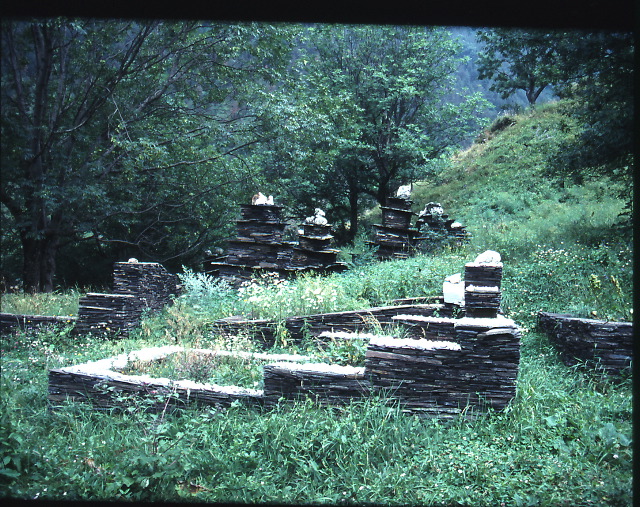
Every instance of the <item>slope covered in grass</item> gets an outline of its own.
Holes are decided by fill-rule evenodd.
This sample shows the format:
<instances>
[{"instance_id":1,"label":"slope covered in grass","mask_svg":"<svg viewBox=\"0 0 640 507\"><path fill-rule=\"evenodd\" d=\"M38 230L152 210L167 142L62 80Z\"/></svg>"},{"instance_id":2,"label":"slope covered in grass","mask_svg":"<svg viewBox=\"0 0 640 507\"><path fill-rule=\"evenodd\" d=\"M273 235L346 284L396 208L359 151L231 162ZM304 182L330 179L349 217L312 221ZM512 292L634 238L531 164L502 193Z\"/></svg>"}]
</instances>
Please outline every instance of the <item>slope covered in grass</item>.
<instances>
[{"instance_id":1,"label":"slope covered in grass","mask_svg":"<svg viewBox=\"0 0 640 507\"><path fill-rule=\"evenodd\" d=\"M537 310L562 311L614 319L630 319L632 310L632 236L621 226L624 204L622 183L610 177L585 168L578 185L573 178L552 170L552 161L564 145L579 135L579 126L572 114L572 104L558 101L520 115L500 117L486 130L470 148L455 155L443 170L431 180L416 184L412 197L417 209L430 201L441 202L449 215L463 223L472 236L467 248L470 253L491 249L500 252L505 262L506 301L514 311L524 311L521 307L524 299Z\"/></svg>"},{"instance_id":2,"label":"slope covered in grass","mask_svg":"<svg viewBox=\"0 0 640 507\"><path fill-rule=\"evenodd\" d=\"M418 203L432 200L441 202L450 214L463 222L475 237L475 244L481 247L487 242L502 249L505 255L518 259L530 252L532 245L545 244L551 246L570 243L592 246L617 238L611 229L626 204L620 196L621 184L605 176L585 176L581 185L574 184L572 178L552 172L552 160L567 142L579 134L579 126L571 114L571 103L557 102L520 115L501 117L468 149L455 155L446 168L431 181L417 184L412 198Z\"/></svg>"}]
</instances>

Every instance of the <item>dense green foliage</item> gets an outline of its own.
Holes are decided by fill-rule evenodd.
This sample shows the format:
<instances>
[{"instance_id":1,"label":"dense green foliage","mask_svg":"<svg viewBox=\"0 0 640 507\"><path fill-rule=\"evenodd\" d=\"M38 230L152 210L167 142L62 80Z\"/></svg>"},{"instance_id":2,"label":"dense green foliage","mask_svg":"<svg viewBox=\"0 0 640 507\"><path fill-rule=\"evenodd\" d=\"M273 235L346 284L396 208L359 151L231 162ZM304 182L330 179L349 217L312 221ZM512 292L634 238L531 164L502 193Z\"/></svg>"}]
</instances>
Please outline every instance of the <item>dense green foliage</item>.
<instances>
[{"instance_id":1,"label":"dense green foliage","mask_svg":"<svg viewBox=\"0 0 640 507\"><path fill-rule=\"evenodd\" d=\"M517 91L524 91L529 104L534 104L546 87L558 83L565 76L565 69L558 61L559 53L563 52L564 46L573 42L575 38L565 33L536 30L493 29L478 32L478 38L483 45L478 64L479 79L492 79L491 90L500 93L503 99L510 97Z\"/></svg>"},{"instance_id":2,"label":"dense green foliage","mask_svg":"<svg viewBox=\"0 0 640 507\"><path fill-rule=\"evenodd\" d=\"M212 233L227 223L229 205L251 175L238 155L270 133L262 120L258 92L274 81L287 60L292 28L267 25L188 22L72 20L2 21L2 219L8 230L3 233L3 250L22 258L22 266L9 266L21 273L25 289L52 291L58 260L66 261L65 272L72 282L92 283L90 276L77 278L77 273L92 269L81 257L106 258L107 264L132 254L165 262L178 257L190 259L219 237Z\"/></svg>"},{"instance_id":3,"label":"dense green foliage","mask_svg":"<svg viewBox=\"0 0 640 507\"><path fill-rule=\"evenodd\" d=\"M511 97L518 90L524 90L528 100L533 105L542 91L552 85L556 96L575 99L575 106L571 112L572 120L580 123L579 129L562 140L562 146L550 161L549 167L551 174L569 176L580 182L587 172L606 174L623 183L625 189L630 188L633 171L633 128L634 92L633 83L634 61L634 38L632 33L598 32L529 31L525 30L493 29L478 32L478 36L483 45L478 65L480 79L492 79L491 90L500 92L503 98ZM632 199L628 193L621 193L627 199L630 216Z\"/></svg>"},{"instance_id":4,"label":"dense green foliage","mask_svg":"<svg viewBox=\"0 0 640 507\"><path fill-rule=\"evenodd\" d=\"M482 123L484 109L490 104L479 95L462 90L445 102L444 98L455 86L456 70L465 60L459 56L461 45L443 28L321 25L309 28L301 35L283 95L274 107L288 110L288 117L282 133L272 144L273 165L265 170L265 176L272 186L279 181L280 194L290 195L297 206L308 212L318 205L326 207L332 219L349 223L349 240L357 236L359 215L371 201L384 204L386 197L401 184L427 177L432 161L460 144Z\"/></svg>"},{"instance_id":5,"label":"dense green foliage","mask_svg":"<svg viewBox=\"0 0 640 507\"><path fill-rule=\"evenodd\" d=\"M483 31L480 41L473 39L473 29L425 27L241 24L198 22L59 20L2 21L2 224L2 284L47 291L75 284L107 284L111 263L131 257L161 262L176 271L183 264L198 270L207 250L222 246L232 232L233 209L259 190L274 195L292 221L303 219L318 205L327 211L340 242L352 242L366 231L366 210L403 184L433 178L454 148L469 145L475 129L501 106L498 93L508 96L526 83L534 97L550 82L556 95L573 99L575 106L566 121L579 124L548 164L548 175L582 181L586 173L611 174L621 188L631 213L633 55L633 34L565 32Z\"/></svg>"}]
</instances>

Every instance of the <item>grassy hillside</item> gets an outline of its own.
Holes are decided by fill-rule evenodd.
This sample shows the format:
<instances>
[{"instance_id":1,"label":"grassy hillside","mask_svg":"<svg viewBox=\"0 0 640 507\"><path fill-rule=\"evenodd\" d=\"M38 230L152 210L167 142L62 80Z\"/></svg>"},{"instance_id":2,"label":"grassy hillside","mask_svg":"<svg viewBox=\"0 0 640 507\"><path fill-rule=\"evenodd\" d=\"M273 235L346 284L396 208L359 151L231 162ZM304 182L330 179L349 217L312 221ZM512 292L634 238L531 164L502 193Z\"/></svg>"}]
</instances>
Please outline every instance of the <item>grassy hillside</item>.
<instances>
[{"instance_id":1,"label":"grassy hillside","mask_svg":"<svg viewBox=\"0 0 640 507\"><path fill-rule=\"evenodd\" d=\"M540 310L565 311L587 316L599 316L612 319L630 319L632 315L632 238L627 229L620 227L624 204L622 183L603 175L591 174L585 169L583 181L578 186L571 178L554 175L550 169L552 159L565 142L578 135L578 126L572 116L571 103L558 102L545 105L520 115L499 117L476 141L470 148L455 155L450 162L433 180L416 184L412 197L417 211L430 200L442 203L446 212L466 226L472 237L466 251L471 254L489 249L499 251L504 260L508 299L517 304L527 297L528 303Z\"/></svg>"},{"instance_id":2,"label":"grassy hillside","mask_svg":"<svg viewBox=\"0 0 640 507\"><path fill-rule=\"evenodd\" d=\"M501 251L507 260L511 258L517 260L527 256L537 245L557 246L576 243L591 247L620 239L613 228L625 203L619 196L622 190L621 185L604 176L585 177L581 185L574 184L569 177L551 176L550 161L562 147L562 143L578 135L578 126L571 115L571 104L558 102L545 105L521 115L501 117L468 149L454 156L448 166L431 181L417 184L412 198L419 204L434 200L441 202L449 214L464 223L475 238L473 244L480 248L491 246Z\"/></svg>"}]
</instances>

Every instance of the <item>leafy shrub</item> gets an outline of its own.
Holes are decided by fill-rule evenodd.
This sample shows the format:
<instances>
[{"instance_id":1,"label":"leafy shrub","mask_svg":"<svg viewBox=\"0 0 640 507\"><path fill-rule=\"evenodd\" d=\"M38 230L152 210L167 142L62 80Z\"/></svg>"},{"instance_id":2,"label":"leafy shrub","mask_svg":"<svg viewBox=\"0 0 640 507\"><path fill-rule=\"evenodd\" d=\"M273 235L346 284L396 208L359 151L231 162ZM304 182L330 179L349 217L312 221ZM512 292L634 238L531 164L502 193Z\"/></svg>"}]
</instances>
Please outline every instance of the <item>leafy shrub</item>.
<instances>
[{"instance_id":1,"label":"leafy shrub","mask_svg":"<svg viewBox=\"0 0 640 507\"><path fill-rule=\"evenodd\" d=\"M213 318L220 318L231 315L236 301L236 294L234 289L225 281L221 279L213 277L205 273L196 273L188 268L183 267L183 273L178 275L183 287L182 293L178 300L195 315L206 315Z\"/></svg>"},{"instance_id":2,"label":"leafy shrub","mask_svg":"<svg viewBox=\"0 0 640 507\"><path fill-rule=\"evenodd\" d=\"M240 286L238 292L241 304L236 308L243 310L243 313L253 318L264 318L281 320L287 317L361 308L363 307L363 302L350 294L340 282L339 277L324 277L312 274L306 274L291 280L280 279L276 273L265 273Z\"/></svg>"}]
</instances>

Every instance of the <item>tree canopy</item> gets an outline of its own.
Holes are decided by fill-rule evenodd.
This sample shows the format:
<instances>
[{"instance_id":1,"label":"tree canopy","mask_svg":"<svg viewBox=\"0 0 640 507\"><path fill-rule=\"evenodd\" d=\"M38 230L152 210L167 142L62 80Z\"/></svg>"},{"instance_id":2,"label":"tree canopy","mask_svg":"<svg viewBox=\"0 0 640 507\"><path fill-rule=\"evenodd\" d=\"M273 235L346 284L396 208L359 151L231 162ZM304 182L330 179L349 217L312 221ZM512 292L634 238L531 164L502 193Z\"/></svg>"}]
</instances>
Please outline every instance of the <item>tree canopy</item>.
<instances>
[{"instance_id":1,"label":"tree canopy","mask_svg":"<svg viewBox=\"0 0 640 507\"><path fill-rule=\"evenodd\" d=\"M3 21L2 30L2 209L19 237L23 254L23 279L26 290L52 290L57 252L64 244L92 241L98 249L113 247L162 261L187 254L212 240L212 230L222 225L225 209L240 181L246 180L246 168L237 162L242 150L264 138L254 91L275 78L288 48L286 35L275 37L278 27L188 22L131 22L60 19L28 22Z\"/></svg>"},{"instance_id":2,"label":"tree canopy","mask_svg":"<svg viewBox=\"0 0 640 507\"><path fill-rule=\"evenodd\" d=\"M536 30L509 29L478 30L478 39L483 45L478 62L479 78L492 80L491 90L500 93L504 100L520 90L524 92L529 103L533 105L546 88L563 80L567 76L559 58L574 41L574 37L565 32Z\"/></svg>"},{"instance_id":3,"label":"tree canopy","mask_svg":"<svg viewBox=\"0 0 640 507\"><path fill-rule=\"evenodd\" d=\"M477 94L463 95L455 105L442 99L453 87L456 69L462 61L458 55L460 47L446 30L440 28L410 27L322 25L307 29L301 38L289 85L281 104L299 104L289 117L298 127L281 137L277 155L280 169L276 174L304 193L307 202L313 197L330 205L333 217L347 217L350 225L349 237L354 238L358 228L358 216L364 202L385 204L387 197L399 186L426 176L433 161L455 146L477 128L481 111L488 103ZM300 176L299 167L313 172L313 177Z\"/></svg>"}]
</instances>

